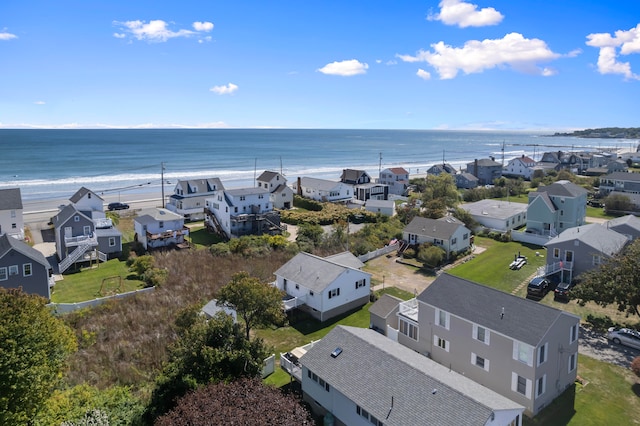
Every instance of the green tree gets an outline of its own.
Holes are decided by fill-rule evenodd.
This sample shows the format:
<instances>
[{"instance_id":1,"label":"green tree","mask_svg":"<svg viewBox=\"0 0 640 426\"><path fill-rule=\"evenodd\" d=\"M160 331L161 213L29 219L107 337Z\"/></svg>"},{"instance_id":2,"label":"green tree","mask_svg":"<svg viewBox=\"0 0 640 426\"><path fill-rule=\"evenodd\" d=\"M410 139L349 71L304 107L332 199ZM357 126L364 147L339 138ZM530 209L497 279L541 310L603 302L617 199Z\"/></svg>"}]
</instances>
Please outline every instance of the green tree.
<instances>
[{"instance_id":1,"label":"green tree","mask_svg":"<svg viewBox=\"0 0 640 426\"><path fill-rule=\"evenodd\" d=\"M170 410L179 398L202 385L210 383L227 382L244 377L258 377L261 372L264 359L268 356L269 352L261 339L247 340L243 334L242 329L231 316L224 313L219 313L208 321L200 315L195 321L181 336L170 350L169 360L156 380L156 384L147 413L148 420L152 420Z\"/></svg>"},{"instance_id":2,"label":"green tree","mask_svg":"<svg viewBox=\"0 0 640 426\"><path fill-rule=\"evenodd\" d=\"M243 321L245 327L246 339L250 339L250 331L252 327L273 324L279 324L283 322L285 318L282 308L282 292L277 288L269 284L261 282L258 278L252 277L246 272L241 272L235 274L229 283L220 289L217 296L220 303L234 309Z\"/></svg>"},{"instance_id":3,"label":"green tree","mask_svg":"<svg viewBox=\"0 0 640 426\"><path fill-rule=\"evenodd\" d=\"M426 186L424 190L422 199L426 203L432 200L439 200L447 207L453 207L459 202L460 198L453 176L448 173L442 173L437 176L429 176L426 182Z\"/></svg>"},{"instance_id":4,"label":"green tree","mask_svg":"<svg viewBox=\"0 0 640 426\"><path fill-rule=\"evenodd\" d=\"M620 194L611 194L606 197L604 201L605 205L605 210L607 213L614 212L623 212L632 210L633 206L628 196Z\"/></svg>"},{"instance_id":5,"label":"green tree","mask_svg":"<svg viewBox=\"0 0 640 426\"><path fill-rule=\"evenodd\" d=\"M39 296L26 294L19 290L0 288L0 424L7 425L27 424L34 416L39 408L47 399L60 381L67 356L76 350L76 341L72 330L52 314L45 305L46 300Z\"/></svg>"},{"instance_id":6,"label":"green tree","mask_svg":"<svg viewBox=\"0 0 640 426\"><path fill-rule=\"evenodd\" d=\"M428 246L423 245L420 248L417 255L417 259L424 264L429 267L434 268L440 265L443 261L445 257L445 251L438 247L432 245Z\"/></svg>"},{"instance_id":7,"label":"green tree","mask_svg":"<svg viewBox=\"0 0 640 426\"><path fill-rule=\"evenodd\" d=\"M465 226L471 230L475 229L478 225L478 223L468 211L460 207L456 207L453 213L454 217L464 223Z\"/></svg>"},{"instance_id":8,"label":"green tree","mask_svg":"<svg viewBox=\"0 0 640 426\"><path fill-rule=\"evenodd\" d=\"M320 225L316 224L302 223L298 226L296 242L299 239L307 239L312 242L314 246L321 243L324 231Z\"/></svg>"},{"instance_id":9,"label":"green tree","mask_svg":"<svg viewBox=\"0 0 640 426\"><path fill-rule=\"evenodd\" d=\"M591 300L601 306L616 305L619 311L640 316L640 273L640 238L632 243L621 253L605 260L597 269L585 272L581 276L581 282L572 291L572 296L582 305Z\"/></svg>"}]
</instances>

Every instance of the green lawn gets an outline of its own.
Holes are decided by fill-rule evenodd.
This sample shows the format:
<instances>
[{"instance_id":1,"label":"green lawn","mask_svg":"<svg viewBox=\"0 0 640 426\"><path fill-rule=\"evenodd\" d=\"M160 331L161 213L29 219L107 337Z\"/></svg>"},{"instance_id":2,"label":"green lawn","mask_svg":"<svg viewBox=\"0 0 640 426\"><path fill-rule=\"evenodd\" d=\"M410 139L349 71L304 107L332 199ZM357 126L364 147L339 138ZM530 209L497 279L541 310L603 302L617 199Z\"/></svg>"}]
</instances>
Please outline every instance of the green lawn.
<instances>
[{"instance_id":1,"label":"green lawn","mask_svg":"<svg viewBox=\"0 0 640 426\"><path fill-rule=\"evenodd\" d=\"M189 227L189 236L188 238L192 245L196 248L210 247L211 245L224 241L217 235L209 232L204 226L204 222L200 221L187 224L187 227Z\"/></svg>"},{"instance_id":2,"label":"green lawn","mask_svg":"<svg viewBox=\"0 0 640 426\"><path fill-rule=\"evenodd\" d=\"M608 219L611 219L615 217L615 216L610 215L606 214L604 208L600 208L588 206L586 208L586 217L587 215L586 221L589 222L589 217Z\"/></svg>"},{"instance_id":3,"label":"green lawn","mask_svg":"<svg viewBox=\"0 0 640 426\"><path fill-rule=\"evenodd\" d=\"M139 280L129 269L125 262L118 259L113 259L90 268L86 268L76 273L65 274L63 280L56 282L51 295L52 302L57 303L69 303L80 302L93 299L115 293L121 293L145 287L145 282Z\"/></svg>"},{"instance_id":4,"label":"green lawn","mask_svg":"<svg viewBox=\"0 0 640 426\"><path fill-rule=\"evenodd\" d=\"M538 267L544 265L546 253L544 249L515 242L501 243L485 238L476 237L476 244L481 247L488 247L485 251L477 255L471 260L453 268L449 272L450 274L499 289L510 293L517 287L535 273ZM509 265L518 253L527 257L528 261L526 265L519 270L510 270ZM536 251L541 255L536 257Z\"/></svg>"}]
</instances>

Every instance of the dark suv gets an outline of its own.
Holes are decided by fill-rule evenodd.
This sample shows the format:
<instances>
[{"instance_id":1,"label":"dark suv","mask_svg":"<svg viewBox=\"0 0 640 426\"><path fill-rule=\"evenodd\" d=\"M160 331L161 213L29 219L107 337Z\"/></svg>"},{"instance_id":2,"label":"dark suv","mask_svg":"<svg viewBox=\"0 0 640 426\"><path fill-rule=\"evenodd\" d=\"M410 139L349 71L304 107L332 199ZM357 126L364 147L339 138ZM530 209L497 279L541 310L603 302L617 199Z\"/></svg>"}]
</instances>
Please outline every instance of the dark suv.
<instances>
[{"instance_id":1,"label":"dark suv","mask_svg":"<svg viewBox=\"0 0 640 426\"><path fill-rule=\"evenodd\" d=\"M541 298L545 296L549 290L550 285L550 281L543 277L535 277L529 282L527 289L527 296L538 297L536 298Z\"/></svg>"},{"instance_id":2,"label":"dark suv","mask_svg":"<svg viewBox=\"0 0 640 426\"><path fill-rule=\"evenodd\" d=\"M554 299L556 299L569 300L570 296L570 291L572 287L573 289L574 284L572 283L568 283L562 282L557 285L557 286L554 291Z\"/></svg>"},{"instance_id":3,"label":"dark suv","mask_svg":"<svg viewBox=\"0 0 640 426\"><path fill-rule=\"evenodd\" d=\"M124 210L129 209L129 205L124 203L118 202L113 202L108 205L108 209L109 211L120 210Z\"/></svg>"}]
</instances>

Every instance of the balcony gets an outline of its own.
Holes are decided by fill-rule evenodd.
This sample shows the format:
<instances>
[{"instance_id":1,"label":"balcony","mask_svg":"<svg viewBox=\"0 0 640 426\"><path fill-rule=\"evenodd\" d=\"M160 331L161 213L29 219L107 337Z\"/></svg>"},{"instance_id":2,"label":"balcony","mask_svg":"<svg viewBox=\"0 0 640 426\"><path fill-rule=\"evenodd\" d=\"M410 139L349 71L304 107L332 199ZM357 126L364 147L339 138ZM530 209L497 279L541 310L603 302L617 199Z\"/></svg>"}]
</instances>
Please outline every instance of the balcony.
<instances>
[{"instance_id":1,"label":"balcony","mask_svg":"<svg viewBox=\"0 0 640 426\"><path fill-rule=\"evenodd\" d=\"M64 239L66 247L76 247L82 245L98 245L97 237L95 233L92 232L91 234L72 237L65 237Z\"/></svg>"},{"instance_id":2,"label":"balcony","mask_svg":"<svg viewBox=\"0 0 640 426\"><path fill-rule=\"evenodd\" d=\"M280 365L282 369L288 373L300 383L302 379L302 368L299 362L300 358L320 340L316 340L318 341L313 341L306 345L296 348L289 352L280 354Z\"/></svg>"},{"instance_id":3,"label":"balcony","mask_svg":"<svg viewBox=\"0 0 640 426\"><path fill-rule=\"evenodd\" d=\"M419 307L417 299L414 298L404 302L399 303L399 314L404 316L414 321L418 322L418 317Z\"/></svg>"},{"instance_id":4,"label":"balcony","mask_svg":"<svg viewBox=\"0 0 640 426\"><path fill-rule=\"evenodd\" d=\"M574 266L573 262L565 261L558 261L539 267L536 274L538 276L548 276L556 273L562 271L572 271Z\"/></svg>"},{"instance_id":5,"label":"balcony","mask_svg":"<svg viewBox=\"0 0 640 426\"><path fill-rule=\"evenodd\" d=\"M147 231L147 240L155 240L178 239L184 239L183 237L189 234L189 228L186 226L179 230L168 230L157 233L152 233Z\"/></svg>"}]
</instances>

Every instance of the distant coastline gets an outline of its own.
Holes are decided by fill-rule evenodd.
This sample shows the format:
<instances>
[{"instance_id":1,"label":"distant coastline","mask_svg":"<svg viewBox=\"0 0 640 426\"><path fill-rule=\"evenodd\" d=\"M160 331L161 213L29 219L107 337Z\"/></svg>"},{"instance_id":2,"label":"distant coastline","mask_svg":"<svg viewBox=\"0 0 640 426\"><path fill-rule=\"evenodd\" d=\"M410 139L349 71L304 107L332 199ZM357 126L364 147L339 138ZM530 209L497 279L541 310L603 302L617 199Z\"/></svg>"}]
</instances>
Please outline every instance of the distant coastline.
<instances>
[{"instance_id":1,"label":"distant coastline","mask_svg":"<svg viewBox=\"0 0 640 426\"><path fill-rule=\"evenodd\" d=\"M570 137L587 138L610 139L640 139L640 128L627 128L611 127L609 128L602 128L588 129L565 133L557 132L550 136L555 137Z\"/></svg>"}]
</instances>

